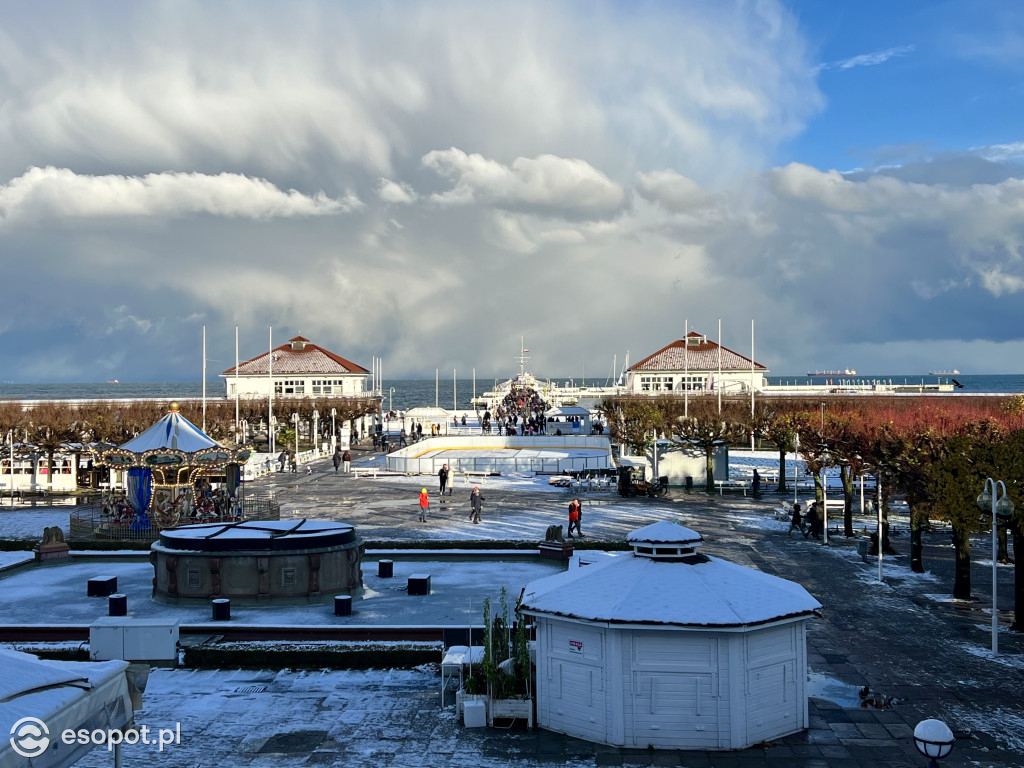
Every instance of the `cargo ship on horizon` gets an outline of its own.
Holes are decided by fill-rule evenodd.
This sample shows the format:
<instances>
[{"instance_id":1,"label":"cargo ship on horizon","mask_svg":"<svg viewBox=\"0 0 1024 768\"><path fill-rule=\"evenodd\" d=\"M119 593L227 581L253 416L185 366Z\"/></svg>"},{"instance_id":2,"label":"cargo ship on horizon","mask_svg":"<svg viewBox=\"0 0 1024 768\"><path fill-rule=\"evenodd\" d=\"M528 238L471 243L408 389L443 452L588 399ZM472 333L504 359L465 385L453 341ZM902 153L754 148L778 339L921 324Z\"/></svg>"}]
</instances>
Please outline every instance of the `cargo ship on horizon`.
<instances>
[{"instance_id":1,"label":"cargo ship on horizon","mask_svg":"<svg viewBox=\"0 0 1024 768\"><path fill-rule=\"evenodd\" d=\"M853 369L847 368L848 369L836 370L831 370L812 372L808 372L806 376L813 377L822 377L845 376L855 376L857 372Z\"/></svg>"}]
</instances>

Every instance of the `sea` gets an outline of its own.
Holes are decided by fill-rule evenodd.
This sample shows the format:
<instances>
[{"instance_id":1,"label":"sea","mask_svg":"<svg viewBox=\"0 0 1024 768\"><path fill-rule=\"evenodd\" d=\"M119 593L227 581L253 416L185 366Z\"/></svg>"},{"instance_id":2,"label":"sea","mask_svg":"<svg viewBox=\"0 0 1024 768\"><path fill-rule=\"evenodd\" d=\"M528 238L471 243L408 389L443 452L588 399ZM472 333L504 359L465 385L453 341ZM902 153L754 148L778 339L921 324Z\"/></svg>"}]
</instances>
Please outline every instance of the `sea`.
<instances>
[{"instance_id":1,"label":"sea","mask_svg":"<svg viewBox=\"0 0 1024 768\"><path fill-rule=\"evenodd\" d=\"M202 397L202 381L184 382L23 383L0 382L0 399L68 399L79 400L133 398L163 399L170 400ZM501 380L479 378L471 380L399 379L384 382L384 404L390 409L406 410L413 407L437 405L446 409L471 410L470 398L492 388ZM934 376L920 375L886 375L831 378L835 384L851 382L856 383L884 382L893 384L946 383L952 378L964 386L956 392L964 394L1011 394L1024 392L1024 374ZM828 380L818 377L768 376L769 384L823 383ZM569 377L551 377L560 386L572 385L607 386L610 382L600 379L573 379ZM224 397L225 387L223 379L207 381L207 398Z\"/></svg>"}]
</instances>

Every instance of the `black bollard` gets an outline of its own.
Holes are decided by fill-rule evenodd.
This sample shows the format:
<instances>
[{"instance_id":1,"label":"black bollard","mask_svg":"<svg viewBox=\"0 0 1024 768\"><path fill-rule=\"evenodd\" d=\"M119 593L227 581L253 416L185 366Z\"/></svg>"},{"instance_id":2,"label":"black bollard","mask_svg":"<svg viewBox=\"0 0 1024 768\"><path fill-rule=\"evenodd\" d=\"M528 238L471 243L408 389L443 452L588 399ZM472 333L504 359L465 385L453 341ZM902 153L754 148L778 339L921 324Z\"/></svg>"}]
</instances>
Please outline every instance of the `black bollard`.
<instances>
[{"instance_id":1,"label":"black bollard","mask_svg":"<svg viewBox=\"0 0 1024 768\"><path fill-rule=\"evenodd\" d=\"M393 577L393 561L391 560L382 559L378 561L378 577L383 578L389 578Z\"/></svg>"},{"instance_id":2,"label":"black bollard","mask_svg":"<svg viewBox=\"0 0 1024 768\"><path fill-rule=\"evenodd\" d=\"M212 600L212 619L215 621L226 621L230 620L230 600L222 598Z\"/></svg>"},{"instance_id":3,"label":"black bollard","mask_svg":"<svg viewBox=\"0 0 1024 768\"><path fill-rule=\"evenodd\" d=\"M116 593L108 596L108 616L127 616L127 598L126 594Z\"/></svg>"},{"instance_id":4,"label":"black bollard","mask_svg":"<svg viewBox=\"0 0 1024 768\"><path fill-rule=\"evenodd\" d=\"M334 616L350 616L352 612L352 596L344 595L334 597Z\"/></svg>"}]
</instances>

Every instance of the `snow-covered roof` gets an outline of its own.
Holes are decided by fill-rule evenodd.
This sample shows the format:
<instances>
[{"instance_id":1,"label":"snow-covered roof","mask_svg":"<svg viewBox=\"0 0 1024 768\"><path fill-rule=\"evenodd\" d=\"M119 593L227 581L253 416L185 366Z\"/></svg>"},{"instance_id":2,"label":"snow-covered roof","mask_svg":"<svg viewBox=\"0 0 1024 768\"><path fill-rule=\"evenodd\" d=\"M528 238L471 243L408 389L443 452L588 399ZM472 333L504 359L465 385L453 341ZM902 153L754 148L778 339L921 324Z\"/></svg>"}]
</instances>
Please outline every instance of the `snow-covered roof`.
<instances>
[{"instance_id":1,"label":"snow-covered roof","mask_svg":"<svg viewBox=\"0 0 1024 768\"><path fill-rule=\"evenodd\" d=\"M701 534L684 526L667 521L658 522L630 532L626 538L629 543L645 542L654 543L697 543L704 542Z\"/></svg>"},{"instance_id":2,"label":"snow-covered roof","mask_svg":"<svg viewBox=\"0 0 1024 768\"><path fill-rule=\"evenodd\" d=\"M533 581L526 586L521 606L527 613L546 614L602 623L624 623L698 627L742 627L811 614L822 606L801 585L720 559L695 554L687 559L661 560L635 555L626 555ZM696 532L671 523L658 523L630 534L630 542L654 541L663 538L678 543L681 530L701 539Z\"/></svg>"},{"instance_id":3,"label":"snow-covered roof","mask_svg":"<svg viewBox=\"0 0 1024 768\"><path fill-rule=\"evenodd\" d=\"M0 728L5 737L0 743L0 765L54 764L41 757L38 762L24 760L14 753L11 740L6 737L22 718L35 717L50 727L50 739L56 738L62 727L71 727L84 722L94 722L94 727L122 728L131 718L132 712L124 673L129 665L123 661L88 662L42 661L29 654L5 649L0 649ZM65 760L88 749L84 748L69 748Z\"/></svg>"},{"instance_id":4,"label":"snow-covered roof","mask_svg":"<svg viewBox=\"0 0 1024 768\"><path fill-rule=\"evenodd\" d=\"M339 521L302 519L298 520L224 522L187 525L161 531L158 543L152 545L154 549L164 550L212 551L263 550L287 550L324 547L348 544L356 540L353 526Z\"/></svg>"},{"instance_id":5,"label":"snow-covered roof","mask_svg":"<svg viewBox=\"0 0 1024 768\"><path fill-rule=\"evenodd\" d=\"M687 337L689 345L682 339L674 341L631 367L630 371L666 371L681 372L685 370L694 373L718 371L720 366L723 371L750 371L752 367L756 372L765 373L768 369L764 366L755 362L751 365L751 359L722 346L721 351L721 365L719 365L719 345L697 332L690 332Z\"/></svg>"},{"instance_id":6,"label":"snow-covered roof","mask_svg":"<svg viewBox=\"0 0 1024 768\"><path fill-rule=\"evenodd\" d=\"M284 344L238 365L238 374L243 376L268 375L271 369L274 376L292 374L370 374L369 370L313 343L301 336L296 336ZM235 375L235 366L224 371L221 376Z\"/></svg>"},{"instance_id":7,"label":"snow-covered roof","mask_svg":"<svg viewBox=\"0 0 1024 768\"><path fill-rule=\"evenodd\" d=\"M172 410L148 429L131 440L119 446L120 449L134 453L142 453L149 450L170 449L191 453L220 446L219 444L182 416L172 403Z\"/></svg>"},{"instance_id":8,"label":"snow-covered roof","mask_svg":"<svg viewBox=\"0 0 1024 768\"><path fill-rule=\"evenodd\" d=\"M429 406L417 406L404 412L405 417L410 418L447 418L449 415L449 411L441 407Z\"/></svg>"},{"instance_id":9,"label":"snow-covered roof","mask_svg":"<svg viewBox=\"0 0 1024 768\"><path fill-rule=\"evenodd\" d=\"M549 417L562 416L579 416L590 417L590 411L586 408L579 406L566 405L551 408L545 412L545 416Z\"/></svg>"}]
</instances>

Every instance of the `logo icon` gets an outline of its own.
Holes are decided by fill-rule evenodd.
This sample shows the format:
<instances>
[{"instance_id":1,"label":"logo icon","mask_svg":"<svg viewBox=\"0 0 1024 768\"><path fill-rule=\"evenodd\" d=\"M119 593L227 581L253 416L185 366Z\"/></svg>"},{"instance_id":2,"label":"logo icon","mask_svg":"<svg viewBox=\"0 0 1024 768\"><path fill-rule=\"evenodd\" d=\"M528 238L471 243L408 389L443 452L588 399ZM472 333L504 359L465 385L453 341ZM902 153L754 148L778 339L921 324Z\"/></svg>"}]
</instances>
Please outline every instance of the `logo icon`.
<instances>
[{"instance_id":1,"label":"logo icon","mask_svg":"<svg viewBox=\"0 0 1024 768\"><path fill-rule=\"evenodd\" d=\"M44 722L34 717L26 717L19 720L12 726L10 741L15 752L22 757L31 758L37 757L44 753L49 745L49 731Z\"/></svg>"}]
</instances>

